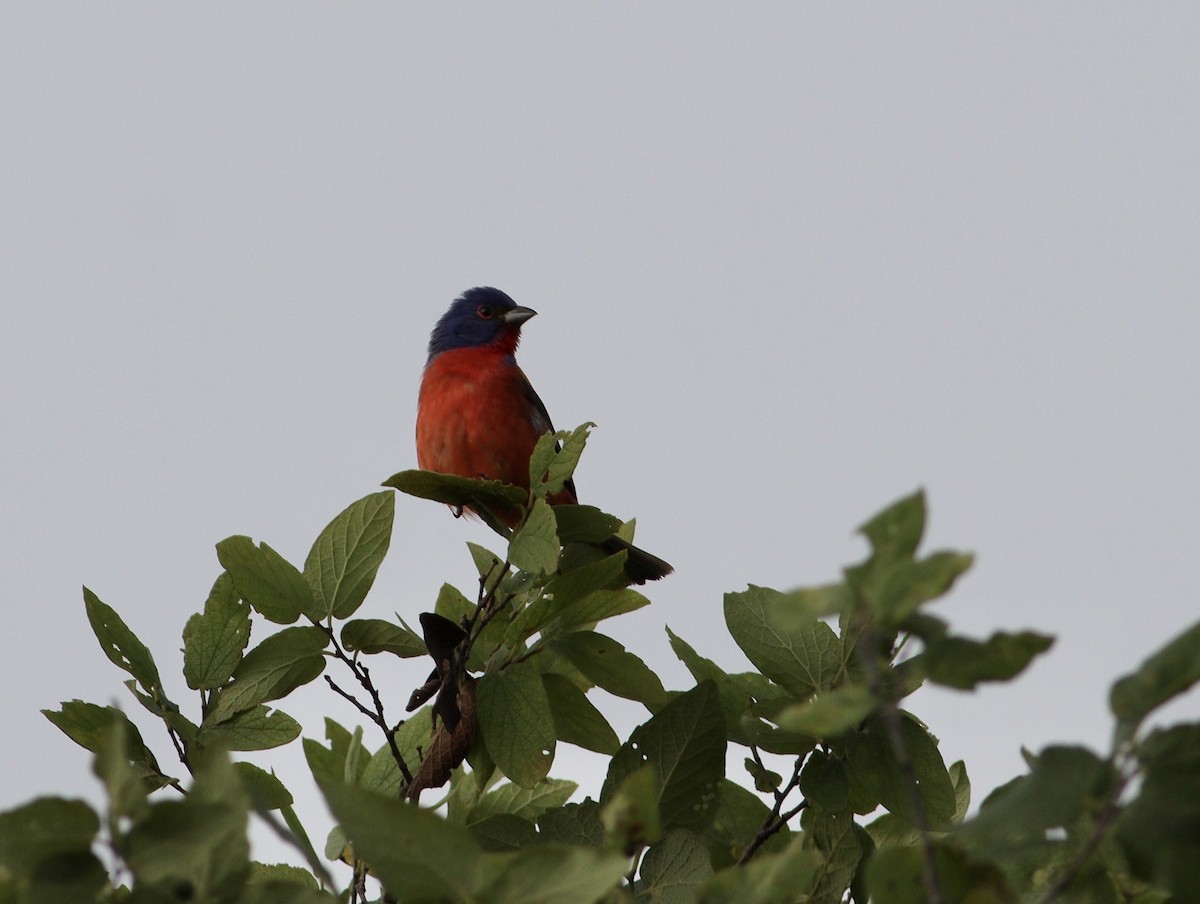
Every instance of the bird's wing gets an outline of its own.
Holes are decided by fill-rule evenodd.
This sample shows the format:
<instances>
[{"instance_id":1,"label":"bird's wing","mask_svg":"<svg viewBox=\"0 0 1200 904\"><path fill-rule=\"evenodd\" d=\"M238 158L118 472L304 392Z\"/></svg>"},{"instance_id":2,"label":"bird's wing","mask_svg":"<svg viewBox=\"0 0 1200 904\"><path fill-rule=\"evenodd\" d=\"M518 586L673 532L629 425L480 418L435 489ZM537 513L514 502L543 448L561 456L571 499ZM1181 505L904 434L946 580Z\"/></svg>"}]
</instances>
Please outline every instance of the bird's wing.
<instances>
[{"instance_id":1,"label":"bird's wing","mask_svg":"<svg viewBox=\"0 0 1200 904\"><path fill-rule=\"evenodd\" d=\"M554 428L547 410L544 404L519 366L516 370L522 395L531 406L530 415L531 421L536 428L539 435L549 432L554 432Z\"/></svg>"},{"instance_id":2,"label":"bird's wing","mask_svg":"<svg viewBox=\"0 0 1200 904\"><path fill-rule=\"evenodd\" d=\"M530 417L539 435L555 430L545 405L536 392L528 379L518 366L517 374L522 394L530 406ZM573 478L566 481L565 486L572 497L578 498ZM556 443L556 449L561 450L561 443Z\"/></svg>"}]
</instances>

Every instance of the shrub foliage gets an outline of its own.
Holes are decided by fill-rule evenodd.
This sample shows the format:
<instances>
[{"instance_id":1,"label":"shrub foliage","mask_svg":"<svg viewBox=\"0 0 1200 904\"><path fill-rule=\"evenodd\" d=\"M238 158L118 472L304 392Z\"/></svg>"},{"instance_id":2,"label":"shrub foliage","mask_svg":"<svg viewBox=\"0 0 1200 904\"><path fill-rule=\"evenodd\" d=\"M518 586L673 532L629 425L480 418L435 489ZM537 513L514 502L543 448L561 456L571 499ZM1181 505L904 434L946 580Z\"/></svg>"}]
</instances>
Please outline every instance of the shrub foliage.
<instances>
[{"instance_id":1,"label":"shrub foliage","mask_svg":"<svg viewBox=\"0 0 1200 904\"><path fill-rule=\"evenodd\" d=\"M446 584L415 630L406 621L357 616L390 545L394 493L377 492L350 505L320 533L301 569L264 543L235 535L216 545L221 570L202 609L184 625L182 672L194 696L178 704L167 695L155 658L113 608L85 588L85 611L104 653L126 676L142 727L119 708L74 700L44 714L91 753L108 802L102 813L80 801L46 796L0 815L0 902L357 902L740 902L1135 902L1200 901L1200 721L1146 728L1154 711L1200 681L1200 622L1181 634L1112 686L1113 741L1107 752L1065 745L1025 754L1029 770L990 793L969 819L970 784L964 763L945 764L931 729L910 710L909 698L925 681L963 690L1016 676L1054 640L1031 630L964 637L927 605L947 593L972 562L968 553L919 550L927 511L921 492L898 501L861 526L871 553L828 584L785 592L756 586L724 595L725 625L753 668L729 672L668 627L669 646L695 679L692 688L668 689L645 661L601 624L648 604L646 595L623 584L624 551L608 555L597 541L633 530L599 509L545 503L573 472L586 440L588 425L544 439L531 461L533 491L409 470L386 481L395 490L480 512L508 541L502 553L468 544L479 578L468 593ZM302 726L279 708L291 692L323 675L343 713L349 700L361 718L351 728L327 718L324 739L303 738L305 759L338 825L318 852L280 779L236 754L280 747L298 739ZM576 800L576 783L551 774L558 743L577 745L610 758L599 799ZM368 665L377 657L428 658L407 702L375 685ZM252 862L247 831L253 815L295 848L294 865ZM612 694L644 705L646 720L630 730L614 727L588 697ZM511 533L490 513L515 503L526 513ZM745 769L726 775L732 745ZM147 743L146 723L171 745Z\"/></svg>"}]
</instances>

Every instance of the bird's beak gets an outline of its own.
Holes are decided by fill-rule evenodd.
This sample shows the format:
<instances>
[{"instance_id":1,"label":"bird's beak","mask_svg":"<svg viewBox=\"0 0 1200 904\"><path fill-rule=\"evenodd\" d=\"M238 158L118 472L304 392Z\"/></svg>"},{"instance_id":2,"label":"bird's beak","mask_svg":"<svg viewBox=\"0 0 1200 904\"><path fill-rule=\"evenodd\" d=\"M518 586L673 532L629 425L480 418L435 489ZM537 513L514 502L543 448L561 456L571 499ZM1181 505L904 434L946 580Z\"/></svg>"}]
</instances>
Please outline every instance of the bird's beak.
<instances>
[{"instance_id":1,"label":"bird's beak","mask_svg":"<svg viewBox=\"0 0 1200 904\"><path fill-rule=\"evenodd\" d=\"M500 315L500 319L507 325L514 326L518 326L536 315L536 311L527 307L517 306Z\"/></svg>"}]
</instances>

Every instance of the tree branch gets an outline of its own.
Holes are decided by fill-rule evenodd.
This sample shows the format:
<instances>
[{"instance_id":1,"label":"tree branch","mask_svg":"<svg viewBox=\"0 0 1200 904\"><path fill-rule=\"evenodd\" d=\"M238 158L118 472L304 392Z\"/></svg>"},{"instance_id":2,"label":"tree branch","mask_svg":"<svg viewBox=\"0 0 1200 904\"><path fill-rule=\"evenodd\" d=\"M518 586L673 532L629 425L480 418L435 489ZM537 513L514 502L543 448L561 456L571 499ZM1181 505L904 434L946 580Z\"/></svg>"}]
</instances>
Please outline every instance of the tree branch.
<instances>
[{"instance_id":1,"label":"tree branch","mask_svg":"<svg viewBox=\"0 0 1200 904\"><path fill-rule=\"evenodd\" d=\"M395 733L402 721L395 727L390 726L385 716L381 698L370 677L370 671L366 666L349 657L339 644L331 627L310 617L310 621L325 632L331 643L335 656L346 664L360 684L370 696L374 707L374 712L336 685L332 679L326 676L326 680L330 687L352 703L383 731L393 758L406 782L411 784L413 777L395 741Z\"/></svg>"},{"instance_id":2,"label":"tree branch","mask_svg":"<svg viewBox=\"0 0 1200 904\"><path fill-rule=\"evenodd\" d=\"M808 806L808 801L803 799L786 813L781 813L783 804L788 795L798 787L804 758L797 756L791 778L782 790L775 790L776 801L771 813L764 821L758 832L744 851L738 861L738 865L745 865L763 844L782 829L791 819ZM751 746L752 755L759 766L763 765L755 747Z\"/></svg>"}]
</instances>

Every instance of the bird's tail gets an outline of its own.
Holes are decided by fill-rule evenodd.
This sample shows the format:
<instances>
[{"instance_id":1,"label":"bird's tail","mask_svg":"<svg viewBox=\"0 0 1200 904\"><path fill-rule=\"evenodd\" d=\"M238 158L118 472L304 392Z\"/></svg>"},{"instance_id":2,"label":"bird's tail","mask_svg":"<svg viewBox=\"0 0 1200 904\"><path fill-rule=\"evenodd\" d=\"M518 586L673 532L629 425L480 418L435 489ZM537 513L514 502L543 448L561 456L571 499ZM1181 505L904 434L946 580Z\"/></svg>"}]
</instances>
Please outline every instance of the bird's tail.
<instances>
[{"instance_id":1,"label":"bird's tail","mask_svg":"<svg viewBox=\"0 0 1200 904\"><path fill-rule=\"evenodd\" d=\"M665 577L673 572L673 566L661 559L629 543L614 535L600 545L610 555L624 550L627 554L625 572L631 583L639 585Z\"/></svg>"}]
</instances>

